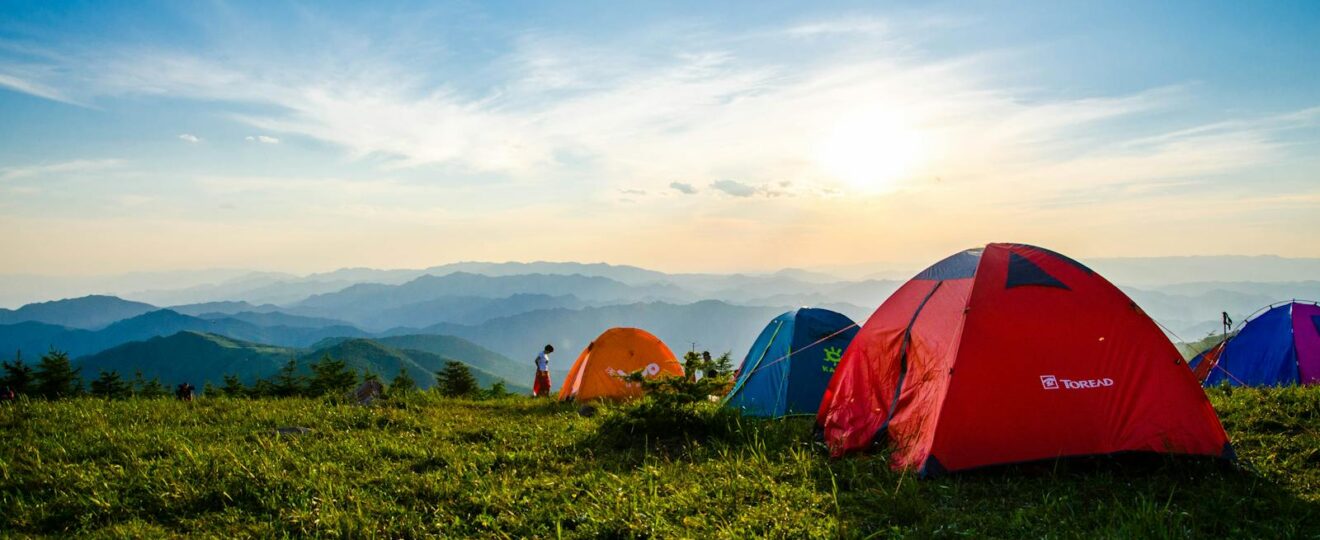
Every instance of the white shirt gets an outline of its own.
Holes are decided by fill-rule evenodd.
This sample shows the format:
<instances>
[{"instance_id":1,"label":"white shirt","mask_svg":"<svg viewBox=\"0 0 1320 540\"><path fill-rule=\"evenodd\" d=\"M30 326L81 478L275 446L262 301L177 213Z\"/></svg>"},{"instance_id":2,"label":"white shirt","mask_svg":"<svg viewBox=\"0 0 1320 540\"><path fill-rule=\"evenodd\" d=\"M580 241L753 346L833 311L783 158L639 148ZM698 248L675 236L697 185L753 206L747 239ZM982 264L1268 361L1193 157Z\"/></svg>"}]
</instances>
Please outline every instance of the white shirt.
<instances>
[{"instance_id":1,"label":"white shirt","mask_svg":"<svg viewBox=\"0 0 1320 540\"><path fill-rule=\"evenodd\" d=\"M548 372L549 359L549 355L544 352L540 352L536 358L535 362L537 371Z\"/></svg>"}]
</instances>

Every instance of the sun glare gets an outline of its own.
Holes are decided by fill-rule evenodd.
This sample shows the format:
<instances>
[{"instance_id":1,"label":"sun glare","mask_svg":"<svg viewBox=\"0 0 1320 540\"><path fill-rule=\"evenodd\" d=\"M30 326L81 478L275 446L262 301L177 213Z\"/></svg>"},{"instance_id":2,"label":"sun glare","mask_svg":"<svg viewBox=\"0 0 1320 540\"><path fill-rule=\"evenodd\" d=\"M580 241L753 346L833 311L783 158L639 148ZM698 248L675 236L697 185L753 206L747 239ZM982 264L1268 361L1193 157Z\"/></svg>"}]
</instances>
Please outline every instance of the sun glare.
<instances>
[{"instance_id":1,"label":"sun glare","mask_svg":"<svg viewBox=\"0 0 1320 540\"><path fill-rule=\"evenodd\" d=\"M925 157L926 143L922 135L903 115L884 110L871 110L858 115L843 119L834 126L819 143L816 154L817 162L827 174L856 189L871 192L885 191L892 188L907 175L912 173Z\"/></svg>"}]
</instances>

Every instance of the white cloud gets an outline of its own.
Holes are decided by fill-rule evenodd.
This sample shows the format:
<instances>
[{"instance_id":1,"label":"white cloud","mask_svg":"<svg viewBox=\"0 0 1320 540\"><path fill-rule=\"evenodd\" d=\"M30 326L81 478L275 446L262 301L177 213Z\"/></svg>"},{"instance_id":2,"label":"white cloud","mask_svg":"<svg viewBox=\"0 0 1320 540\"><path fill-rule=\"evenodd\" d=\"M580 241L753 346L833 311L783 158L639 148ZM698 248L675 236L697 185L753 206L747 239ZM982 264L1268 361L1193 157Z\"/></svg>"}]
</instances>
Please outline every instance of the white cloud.
<instances>
[{"instance_id":1,"label":"white cloud","mask_svg":"<svg viewBox=\"0 0 1320 540\"><path fill-rule=\"evenodd\" d=\"M997 65L992 54L943 60L915 57L895 33L903 27L875 17L816 21L714 40L680 33L633 48L533 32L511 40L512 51L489 61L479 75L440 64L417 65L416 57L369 40L353 53L291 59L221 50L206 54L142 49L90 53L22 80L27 87L51 96L161 95L227 104L259 104L231 115L254 129L305 136L339 146L354 158L372 158L391 168L437 165L457 174L494 174L526 181L589 177L622 179L607 188L670 189L691 195L698 185L733 177L744 187L767 195L831 193L844 184L821 162L817 147L847 121L880 109L881 117L902 116L902 125L887 136L920 138L922 159L891 182L899 188L926 189L925 179L940 178L946 185L1045 198L1094 185L1235 172L1270 161L1281 153L1274 127L1226 123L1208 139L1195 133L1161 133L1148 128L1096 129L1100 126L1171 110L1187 99L1190 88L1176 86L1111 96L1040 96L1025 90L997 88L986 81ZM847 35L847 39L806 55L765 55L764 50L782 46L784 33L796 36ZM1282 117L1278 124L1315 123L1317 115L1310 109ZM409 52L417 36L399 37L398 50ZM885 144L856 145L871 152L897 151ZM250 135L249 142L278 144L276 136ZM84 81L59 77L68 73L86 73ZM794 187L768 188L788 178Z\"/></svg>"},{"instance_id":2,"label":"white cloud","mask_svg":"<svg viewBox=\"0 0 1320 540\"><path fill-rule=\"evenodd\" d=\"M195 135L185 133L178 135L179 139L186 142L195 144L201 142L201 139Z\"/></svg>"}]
</instances>

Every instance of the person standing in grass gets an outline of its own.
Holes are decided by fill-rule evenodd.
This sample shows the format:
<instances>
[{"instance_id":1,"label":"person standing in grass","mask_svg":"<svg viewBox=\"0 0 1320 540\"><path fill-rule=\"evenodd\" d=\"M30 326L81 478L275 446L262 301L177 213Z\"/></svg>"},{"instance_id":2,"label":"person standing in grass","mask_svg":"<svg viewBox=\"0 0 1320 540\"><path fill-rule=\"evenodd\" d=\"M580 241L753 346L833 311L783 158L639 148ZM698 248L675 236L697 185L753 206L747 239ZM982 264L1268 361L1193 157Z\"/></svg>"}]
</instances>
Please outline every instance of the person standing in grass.
<instances>
[{"instance_id":1,"label":"person standing in grass","mask_svg":"<svg viewBox=\"0 0 1320 540\"><path fill-rule=\"evenodd\" d=\"M544 397L549 395L551 385L549 374L549 365L550 359L548 355L554 351L553 345L547 344L544 348L542 352L538 354L535 360L535 364L536 370L533 387L533 397Z\"/></svg>"}]
</instances>

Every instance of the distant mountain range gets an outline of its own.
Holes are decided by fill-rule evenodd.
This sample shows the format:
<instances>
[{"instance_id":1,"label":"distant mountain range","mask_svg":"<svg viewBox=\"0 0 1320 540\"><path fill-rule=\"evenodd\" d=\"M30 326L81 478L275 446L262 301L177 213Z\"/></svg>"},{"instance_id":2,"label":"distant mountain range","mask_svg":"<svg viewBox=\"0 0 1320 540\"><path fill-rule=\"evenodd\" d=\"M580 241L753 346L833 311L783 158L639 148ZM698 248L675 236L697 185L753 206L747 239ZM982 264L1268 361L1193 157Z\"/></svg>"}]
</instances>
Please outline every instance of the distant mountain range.
<instances>
[{"instance_id":1,"label":"distant mountain range","mask_svg":"<svg viewBox=\"0 0 1320 540\"><path fill-rule=\"evenodd\" d=\"M340 324L316 326L263 325L228 316L209 319L184 315L170 310L160 309L121 320L97 330L78 329L32 321L0 326L0 351L22 350L32 354L41 354L53 347L67 352L74 357L95 353L122 344L187 331L211 333L227 336L235 339L282 346L304 347L328 337L365 337L367 333L354 327ZM82 298L65 302L81 305Z\"/></svg>"},{"instance_id":2,"label":"distant mountain range","mask_svg":"<svg viewBox=\"0 0 1320 540\"><path fill-rule=\"evenodd\" d=\"M425 275L399 285L368 283L354 285L333 293L314 295L289 306L291 312L339 317L366 326L381 329L419 321L407 317L419 317L432 322L479 322L472 313L487 313L496 316L552 307L577 307L585 303L627 303L662 299L683 300L689 296L681 289L672 285L630 285L607 278L578 275L533 274L514 276L488 276L460 272L441 275Z\"/></svg>"},{"instance_id":3,"label":"distant mountain range","mask_svg":"<svg viewBox=\"0 0 1320 540\"><path fill-rule=\"evenodd\" d=\"M740 306L718 301L704 301L690 304L646 303L587 308L578 310L562 309L541 310L490 320L478 325L440 324L421 329L401 329L394 332L454 335L478 343L511 358L524 359L528 366L545 344L553 344L558 352L553 357L553 371L566 370L581 351L604 330L617 326L643 328L660 338L679 356L690 349L709 350L715 355L728 351L739 361L766 323L789 308Z\"/></svg>"},{"instance_id":4,"label":"distant mountain range","mask_svg":"<svg viewBox=\"0 0 1320 540\"><path fill-rule=\"evenodd\" d=\"M343 355L364 369L426 371L459 348L462 359L486 375L526 386L533 355L549 342L558 348L553 361L556 383L582 348L605 329L615 326L640 326L662 338L679 354L691 348L741 357L765 323L787 309L805 305L834 309L862 323L903 281L891 279L844 280L825 273L797 269L763 274L669 274L630 266L539 262L535 263L459 263L418 270L346 269L304 276L277 273L199 272L192 283L180 276L136 275L122 281L139 287L159 282L161 288L127 298L98 295L29 304L15 309L0 309L0 359L20 349L32 359L54 346L87 361L115 350L116 365L132 366L131 353L172 377L242 368L253 373L264 372L270 363L327 351ZM1320 298L1320 259L1227 257L1175 258L1103 259L1090 264L1118 284L1177 340L1194 341L1218 330L1221 310L1239 321L1272 301ZM1244 275L1257 263L1269 267L1255 279L1216 281L1212 277ZM94 283L105 288L120 282L104 277ZM0 278L0 299L10 283ZM28 277L16 281L27 286L39 282ZM69 280L51 290L72 288ZM1287 281L1268 278L1300 276ZM1145 282L1124 281L1144 276ZM217 352L192 354L193 349Z\"/></svg>"}]
</instances>

